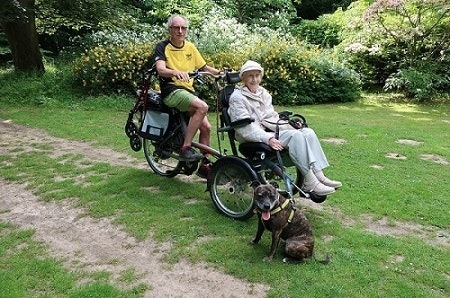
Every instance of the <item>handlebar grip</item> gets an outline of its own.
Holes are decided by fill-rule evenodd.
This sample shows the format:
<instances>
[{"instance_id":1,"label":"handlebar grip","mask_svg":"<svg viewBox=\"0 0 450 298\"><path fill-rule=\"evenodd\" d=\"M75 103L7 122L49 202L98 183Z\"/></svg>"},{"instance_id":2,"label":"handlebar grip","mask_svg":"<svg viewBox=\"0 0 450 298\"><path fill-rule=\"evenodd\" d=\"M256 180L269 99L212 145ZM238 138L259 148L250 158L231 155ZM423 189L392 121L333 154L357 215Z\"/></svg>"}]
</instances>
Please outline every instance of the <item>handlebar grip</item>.
<instances>
[{"instance_id":1,"label":"handlebar grip","mask_svg":"<svg viewBox=\"0 0 450 298\"><path fill-rule=\"evenodd\" d=\"M288 111L283 111L279 113L279 118L283 120L288 120L290 115L292 115L292 112Z\"/></svg>"},{"instance_id":2,"label":"handlebar grip","mask_svg":"<svg viewBox=\"0 0 450 298\"><path fill-rule=\"evenodd\" d=\"M195 77L199 75L199 71L198 70L194 70L196 71L188 72L188 74L190 78Z\"/></svg>"}]
</instances>

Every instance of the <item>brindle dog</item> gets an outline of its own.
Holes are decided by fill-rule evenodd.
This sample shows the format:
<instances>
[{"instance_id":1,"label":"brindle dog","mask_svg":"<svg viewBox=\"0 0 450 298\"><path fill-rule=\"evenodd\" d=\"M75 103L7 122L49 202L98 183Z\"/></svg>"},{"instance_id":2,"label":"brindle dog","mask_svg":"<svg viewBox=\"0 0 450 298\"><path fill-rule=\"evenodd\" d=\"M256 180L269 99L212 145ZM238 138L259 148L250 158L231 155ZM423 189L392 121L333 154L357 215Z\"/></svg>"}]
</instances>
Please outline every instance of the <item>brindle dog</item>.
<instances>
[{"instance_id":1,"label":"brindle dog","mask_svg":"<svg viewBox=\"0 0 450 298\"><path fill-rule=\"evenodd\" d=\"M307 219L300 210L296 208L291 200L277 191L277 185L267 184L261 184L258 180L252 183L254 190L254 198L259 219L257 232L252 244L257 244L260 240L265 229L272 231L272 240L270 252L264 259L264 261L271 261L275 254L281 238L285 241L285 251L286 257L282 260L285 262L302 262L307 258L314 257L314 239L311 227ZM327 255L327 260L320 262L328 263L329 259Z\"/></svg>"}]
</instances>

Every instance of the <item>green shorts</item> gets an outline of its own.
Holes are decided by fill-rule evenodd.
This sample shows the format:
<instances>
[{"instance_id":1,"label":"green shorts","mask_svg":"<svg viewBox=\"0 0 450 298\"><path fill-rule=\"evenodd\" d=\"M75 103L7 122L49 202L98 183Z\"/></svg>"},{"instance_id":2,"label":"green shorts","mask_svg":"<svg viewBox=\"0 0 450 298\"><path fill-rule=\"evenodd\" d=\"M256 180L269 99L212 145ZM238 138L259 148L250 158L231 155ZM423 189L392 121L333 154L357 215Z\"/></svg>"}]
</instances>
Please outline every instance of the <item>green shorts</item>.
<instances>
[{"instance_id":1,"label":"green shorts","mask_svg":"<svg viewBox=\"0 0 450 298\"><path fill-rule=\"evenodd\" d=\"M186 90L182 89L178 89L173 91L167 96L163 99L164 104L165 104L170 107L175 108L183 112L187 111L192 102L197 96Z\"/></svg>"}]
</instances>

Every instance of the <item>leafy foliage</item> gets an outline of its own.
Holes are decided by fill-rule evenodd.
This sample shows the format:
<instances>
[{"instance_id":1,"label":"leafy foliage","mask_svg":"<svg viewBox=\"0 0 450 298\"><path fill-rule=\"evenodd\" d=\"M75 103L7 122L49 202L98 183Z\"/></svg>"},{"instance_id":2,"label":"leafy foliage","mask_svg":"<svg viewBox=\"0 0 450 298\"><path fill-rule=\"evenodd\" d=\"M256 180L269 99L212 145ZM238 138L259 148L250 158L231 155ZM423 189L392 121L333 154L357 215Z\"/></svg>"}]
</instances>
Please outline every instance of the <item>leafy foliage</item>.
<instances>
[{"instance_id":1,"label":"leafy foliage","mask_svg":"<svg viewBox=\"0 0 450 298\"><path fill-rule=\"evenodd\" d=\"M400 69L386 80L384 87L387 90L403 90L406 94L407 97L416 99L418 101L424 101L434 96L437 90L444 90L449 88L450 84L450 76L448 72L444 73L441 73L441 65L435 65L428 63L418 67L412 67L404 69Z\"/></svg>"},{"instance_id":2,"label":"leafy foliage","mask_svg":"<svg viewBox=\"0 0 450 298\"><path fill-rule=\"evenodd\" d=\"M208 64L220 68L239 70L242 64L249 59L258 61L265 67L266 73L263 84L273 95L275 104L292 105L298 105L308 103L342 102L354 100L359 94L359 80L355 74L338 63L321 61L331 59L316 48L308 48L293 37L279 31L242 26L232 19L218 21L208 20L199 28L193 28L190 33L191 39L198 47ZM87 51L74 63L74 71L78 81L91 93L96 92L131 92L139 80L142 69L149 66L149 58L156 40L148 36L137 39L152 40L152 42L141 44L136 44L131 40L137 40L134 34L109 32L102 35L95 43L99 44ZM196 86L200 96L213 106L215 93L210 86ZM110 40L115 40L116 45L112 46ZM314 57L321 56L320 60Z\"/></svg>"},{"instance_id":3,"label":"leafy foliage","mask_svg":"<svg viewBox=\"0 0 450 298\"><path fill-rule=\"evenodd\" d=\"M353 38L353 43L346 48L348 62L361 73L366 84L379 84L387 90L398 90L403 92L408 96L422 101L426 98L430 98L437 93L450 90L450 84L447 73L449 66L448 52L450 48L448 33L450 29L450 5L448 1L440 0L427 1L419 0L408 1L400 0L378 0L368 6L361 20L361 30Z\"/></svg>"},{"instance_id":4,"label":"leafy foliage","mask_svg":"<svg viewBox=\"0 0 450 298\"><path fill-rule=\"evenodd\" d=\"M170 15L175 14L180 14L188 18L191 26L199 26L212 8L212 3L208 0L193 0L189 1L177 0L138 0L133 2L135 2L142 12L140 18L142 22L159 26L165 24Z\"/></svg>"},{"instance_id":5,"label":"leafy foliage","mask_svg":"<svg viewBox=\"0 0 450 298\"><path fill-rule=\"evenodd\" d=\"M20 2L16 0L4 0L0 2L0 22L11 21L18 18L24 18L25 16L25 12L26 10Z\"/></svg>"},{"instance_id":6,"label":"leafy foliage","mask_svg":"<svg viewBox=\"0 0 450 298\"><path fill-rule=\"evenodd\" d=\"M90 93L109 93L113 92L122 93L132 93L140 80L140 76L143 70L149 67L154 45L149 43L133 44L131 43L126 46L118 46L114 45L98 46L88 50L73 62L73 70L77 81Z\"/></svg>"},{"instance_id":7,"label":"leafy foliage","mask_svg":"<svg viewBox=\"0 0 450 298\"><path fill-rule=\"evenodd\" d=\"M302 21L299 25L294 26L290 31L301 39L306 41L312 44L317 45L324 47L331 48L340 43L341 41L339 34L342 29L338 24L330 22L325 18L320 18L314 21L306 20Z\"/></svg>"},{"instance_id":8,"label":"leafy foliage","mask_svg":"<svg viewBox=\"0 0 450 298\"><path fill-rule=\"evenodd\" d=\"M288 28L291 20L296 17L296 12L292 2L296 2L289 0L266 0L258 1L236 0L232 2L234 9L234 15L238 21L245 24L254 25L261 27L266 27L274 29L281 28Z\"/></svg>"},{"instance_id":9,"label":"leafy foliage","mask_svg":"<svg viewBox=\"0 0 450 298\"><path fill-rule=\"evenodd\" d=\"M450 27L449 4L444 0L423 1L385 0L331 1L265 0L261 1L201 0L190 1L170 0L99 0L85 1L53 0L36 0L37 25L40 36L40 43L45 53L63 53L68 56L98 47L105 47L110 51L119 52L120 48L128 49L129 44L154 44L165 36L164 24L172 13L184 14L190 21L189 39L195 43L210 65L238 69L247 58L257 60L273 71L272 77L267 76L264 81L265 85L280 97L280 101L290 103L341 101L331 92L338 91L344 101L354 98L361 78L364 88L381 87L388 91L402 91L406 95L421 101L450 89L450 85L447 73L450 68L448 54L450 47L449 37ZM79 72L74 73L89 92L102 92L109 91L124 92L132 87L135 83L127 82L118 83L118 77L130 77L130 66L117 66L128 64L116 54L116 70L105 75L105 65L94 68L86 66L85 71L96 72L89 75ZM20 15L20 6L16 0L9 0L0 4L15 8L15 15ZM214 95L206 88L200 87L201 96L210 98ZM296 74L301 80L286 79L284 72ZM359 78L346 68L353 68L359 74ZM124 73L111 80L117 71ZM319 86L326 88L326 92L319 92ZM7 16L2 9L0 19ZM79 70L83 63L77 60ZM274 55L278 57L274 60L268 59ZM5 49L0 49L4 54L9 52Z\"/></svg>"},{"instance_id":10,"label":"leafy foliage","mask_svg":"<svg viewBox=\"0 0 450 298\"><path fill-rule=\"evenodd\" d=\"M263 84L273 94L275 103L287 105L298 105L308 103L343 102L354 100L359 94L359 81L352 71L335 62L319 61L330 59L317 48L309 48L293 37L279 31L241 26L233 19L220 21L208 20L199 28L193 28L189 34L203 55L208 64L220 68L229 68L235 70L239 70L242 64L249 59L258 61L265 67L266 73ZM140 74L143 69L149 66L149 61L155 42L137 43L132 42L135 35L115 32L104 32L101 38L97 40L98 45L88 50L78 59L74 63L74 72L77 79L88 92L134 92L133 88L140 79ZM197 86L200 97L212 105L214 101L215 91L207 86ZM147 35L146 40L158 40ZM321 56L320 60L314 57Z\"/></svg>"},{"instance_id":11,"label":"leafy foliage","mask_svg":"<svg viewBox=\"0 0 450 298\"><path fill-rule=\"evenodd\" d=\"M345 9L351 4L352 0L338 0L340 1L332 0L302 0L300 1L292 1L297 11L297 16L302 19L310 20L314 20L320 17L321 15L334 12L339 8Z\"/></svg>"},{"instance_id":12,"label":"leafy foliage","mask_svg":"<svg viewBox=\"0 0 450 298\"><path fill-rule=\"evenodd\" d=\"M289 40L283 40L278 37L257 46L255 52L251 55L257 58L266 70L263 84L271 91L274 98L274 103L281 105L294 105L333 102L344 102L354 100L359 94L359 80L355 73L339 64L330 62L328 57L315 48L309 48L302 46Z\"/></svg>"}]
</instances>

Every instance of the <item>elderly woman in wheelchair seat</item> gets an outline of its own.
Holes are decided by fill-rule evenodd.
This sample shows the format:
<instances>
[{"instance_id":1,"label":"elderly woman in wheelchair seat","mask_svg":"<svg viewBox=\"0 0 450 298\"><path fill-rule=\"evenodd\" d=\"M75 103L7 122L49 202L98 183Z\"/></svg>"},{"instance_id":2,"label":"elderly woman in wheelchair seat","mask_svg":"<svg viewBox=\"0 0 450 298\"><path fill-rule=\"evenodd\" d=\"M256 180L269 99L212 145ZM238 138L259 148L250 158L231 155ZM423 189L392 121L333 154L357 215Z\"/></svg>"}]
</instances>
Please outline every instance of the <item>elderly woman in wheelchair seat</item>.
<instances>
[{"instance_id":1,"label":"elderly woman in wheelchair seat","mask_svg":"<svg viewBox=\"0 0 450 298\"><path fill-rule=\"evenodd\" d=\"M276 138L275 130L279 115L274 109L272 102L272 97L264 87L260 86L262 78L264 74L264 70L259 63L249 60L241 68L239 74L244 86L236 86L229 100L229 107L228 112L232 122L243 119L249 118L253 118L255 121L247 125L235 128L237 141L241 143L246 142L262 142L267 144L273 149L279 151L287 149L289 153L289 157L302 174L304 178L302 189L307 192L314 192L319 195L328 195L334 193L336 189L342 186L342 182L331 180L324 175L323 171L329 164L320 144L318 137L312 129L307 127L295 128L285 121L279 125L279 139Z\"/></svg>"}]
</instances>

